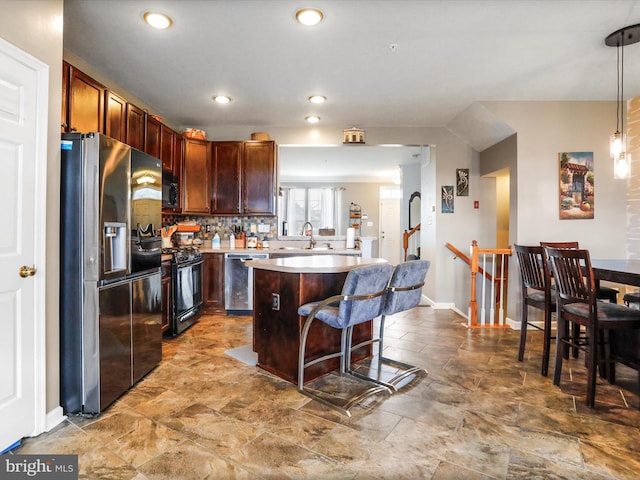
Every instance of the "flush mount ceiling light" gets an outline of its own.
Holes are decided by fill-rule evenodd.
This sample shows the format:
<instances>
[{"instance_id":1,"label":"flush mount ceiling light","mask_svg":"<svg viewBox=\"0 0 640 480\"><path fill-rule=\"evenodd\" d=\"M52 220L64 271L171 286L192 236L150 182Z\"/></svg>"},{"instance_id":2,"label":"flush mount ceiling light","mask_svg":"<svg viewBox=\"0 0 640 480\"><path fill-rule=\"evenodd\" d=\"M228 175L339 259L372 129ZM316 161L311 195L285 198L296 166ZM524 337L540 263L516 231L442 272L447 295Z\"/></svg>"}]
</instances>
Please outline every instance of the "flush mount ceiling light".
<instances>
[{"instance_id":1,"label":"flush mount ceiling light","mask_svg":"<svg viewBox=\"0 0 640 480\"><path fill-rule=\"evenodd\" d=\"M640 24L625 27L612 33L605 38L605 45L617 48L617 72L616 123L616 131L610 138L610 153L611 157L614 162L614 178L625 179L630 177L630 155L627 151L627 138L624 125L624 118L626 109L623 108L624 104L624 46L633 44L640 41Z\"/></svg>"},{"instance_id":2,"label":"flush mount ceiling light","mask_svg":"<svg viewBox=\"0 0 640 480\"><path fill-rule=\"evenodd\" d=\"M320 104L325 102L326 101L326 97L321 95L313 95L309 97L309 101L316 104Z\"/></svg>"},{"instance_id":3,"label":"flush mount ceiling light","mask_svg":"<svg viewBox=\"0 0 640 480\"><path fill-rule=\"evenodd\" d=\"M151 26L158 29L164 29L169 28L172 24L172 19L168 16L164 14L156 12L146 12L144 15L144 20Z\"/></svg>"},{"instance_id":4,"label":"flush mount ceiling light","mask_svg":"<svg viewBox=\"0 0 640 480\"><path fill-rule=\"evenodd\" d=\"M312 26L316 25L322 21L324 17L323 11L315 8L304 8L297 11L295 16L298 22L306 26Z\"/></svg>"},{"instance_id":5,"label":"flush mount ceiling light","mask_svg":"<svg viewBox=\"0 0 640 480\"><path fill-rule=\"evenodd\" d=\"M309 116L305 117L305 120L309 123L317 123L320 121L320 117L319 116L311 115L313 116Z\"/></svg>"},{"instance_id":6,"label":"flush mount ceiling light","mask_svg":"<svg viewBox=\"0 0 640 480\"><path fill-rule=\"evenodd\" d=\"M213 96L212 99L217 103L222 104L226 104L230 102L231 100L231 98L227 96L221 95L217 95L219 96Z\"/></svg>"}]
</instances>

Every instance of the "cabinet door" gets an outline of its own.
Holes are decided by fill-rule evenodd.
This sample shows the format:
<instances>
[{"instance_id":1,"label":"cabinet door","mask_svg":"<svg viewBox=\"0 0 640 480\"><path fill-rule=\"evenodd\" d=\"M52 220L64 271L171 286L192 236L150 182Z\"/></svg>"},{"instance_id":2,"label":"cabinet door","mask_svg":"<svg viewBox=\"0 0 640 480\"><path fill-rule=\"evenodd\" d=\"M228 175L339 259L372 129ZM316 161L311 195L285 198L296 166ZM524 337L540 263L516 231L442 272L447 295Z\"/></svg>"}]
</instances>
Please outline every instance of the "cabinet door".
<instances>
[{"instance_id":1,"label":"cabinet door","mask_svg":"<svg viewBox=\"0 0 640 480\"><path fill-rule=\"evenodd\" d=\"M174 131L162 123L160 134L160 155L159 157L162 162L162 169L170 172L174 172L174 147L175 135Z\"/></svg>"},{"instance_id":2,"label":"cabinet door","mask_svg":"<svg viewBox=\"0 0 640 480\"><path fill-rule=\"evenodd\" d=\"M203 254L204 268L203 293L204 297L203 302L203 308L205 313L219 313L224 312L224 255L220 253Z\"/></svg>"},{"instance_id":3,"label":"cabinet door","mask_svg":"<svg viewBox=\"0 0 640 480\"><path fill-rule=\"evenodd\" d=\"M226 142L213 142L213 152L212 193L211 201L212 205L212 213L219 214L235 214L240 212L240 171L242 162L243 146L243 142L235 141L230 141Z\"/></svg>"},{"instance_id":4,"label":"cabinet door","mask_svg":"<svg viewBox=\"0 0 640 480\"><path fill-rule=\"evenodd\" d=\"M174 176L180 179L182 167L184 151L184 140L181 134L176 133L174 136L174 151L173 172Z\"/></svg>"},{"instance_id":5,"label":"cabinet door","mask_svg":"<svg viewBox=\"0 0 640 480\"><path fill-rule=\"evenodd\" d=\"M210 189L209 185L210 177L210 142L199 140L189 139L185 139L185 144L182 175L183 197L183 213L210 213Z\"/></svg>"},{"instance_id":6,"label":"cabinet door","mask_svg":"<svg viewBox=\"0 0 640 480\"><path fill-rule=\"evenodd\" d=\"M159 158L160 154L161 123L160 121L156 119L149 115L148 114L146 120L145 143L145 147L144 151L150 155Z\"/></svg>"},{"instance_id":7,"label":"cabinet door","mask_svg":"<svg viewBox=\"0 0 640 480\"><path fill-rule=\"evenodd\" d=\"M126 100L111 91L105 91L105 134L122 142L126 142Z\"/></svg>"},{"instance_id":8,"label":"cabinet door","mask_svg":"<svg viewBox=\"0 0 640 480\"><path fill-rule=\"evenodd\" d=\"M86 133L91 132L104 132L104 97L105 87L84 73L71 66L69 72L69 90L68 103L69 109L68 113L69 127L69 131L74 132Z\"/></svg>"},{"instance_id":9,"label":"cabinet door","mask_svg":"<svg viewBox=\"0 0 640 480\"><path fill-rule=\"evenodd\" d=\"M61 132L68 132L68 100L69 80L70 66L67 62L63 61L62 66L62 94L61 117Z\"/></svg>"},{"instance_id":10,"label":"cabinet door","mask_svg":"<svg viewBox=\"0 0 640 480\"><path fill-rule=\"evenodd\" d=\"M162 288L162 319L161 328L162 332L166 331L169 327L172 314L173 303L171 287L172 283L171 274L171 265L170 261L162 262L162 278L161 282Z\"/></svg>"},{"instance_id":11,"label":"cabinet door","mask_svg":"<svg viewBox=\"0 0 640 480\"><path fill-rule=\"evenodd\" d=\"M244 151L242 173L242 208L244 213L251 214L275 215L276 162L275 151L275 142L271 141L261 142L246 141L244 145Z\"/></svg>"},{"instance_id":12,"label":"cabinet door","mask_svg":"<svg viewBox=\"0 0 640 480\"><path fill-rule=\"evenodd\" d=\"M144 151L145 130L145 120L146 115L143 110L133 104L127 103L126 106L126 143L132 147L142 151Z\"/></svg>"}]
</instances>

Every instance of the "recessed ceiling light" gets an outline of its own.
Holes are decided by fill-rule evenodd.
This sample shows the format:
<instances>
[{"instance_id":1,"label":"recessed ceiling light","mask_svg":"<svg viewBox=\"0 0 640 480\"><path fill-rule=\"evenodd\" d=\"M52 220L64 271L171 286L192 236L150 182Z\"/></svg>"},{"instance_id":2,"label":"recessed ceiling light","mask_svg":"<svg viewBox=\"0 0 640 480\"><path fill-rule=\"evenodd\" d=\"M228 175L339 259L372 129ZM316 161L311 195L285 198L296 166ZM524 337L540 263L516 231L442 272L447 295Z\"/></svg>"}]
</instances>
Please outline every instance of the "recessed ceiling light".
<instances>
[{"instance_id":1,"label":"recessed ceiling light","mask_svg":"<svg viewBox=\"0 0 640 480\"><path fill-rule=\"evenodd\" d=\"M144 17L145 21L151 26L158 29L166 29L172 25L172 19L168 16L164 14L155 12L145 12Z\"/></svg>"},{"instance_id":2,"label":"recessed ceiling light","mask_svg":"<svg viewBox=\"0 0 640 480\"><path fill-rule=\"evenodd\" d=\"M321 95L313 95L309 97L309 101L310 101L313 103L320 104L326 101L326 97Z\"/></svg>"},{"instance_id":3,"label":"recessed ceiling light","mask_svg":"<svg viewBox=\"0 0 640 480\"><path fill-rule=\"evenodd\" d=\"M296 17L297 21L306 26L311 26L315 25L319 23L323 20L324 15L322 11L318 9L314 8L304 8L296 11Z\"/></svg>"},{"instance_id":4,"label":"recessed ceiling light","mask_svg":"<svg viewBox=\"0 0 640 480\"><path fill-rule=\"evenodd\" d=\"M306 119L305 120L310 123L317 123L320 121L320 117L318 116L308 116L304 118Z\"/></svg>"},{"instance_id":5,"label":"recessed ceiling light","mask_svg":"<svg viewBox=\"0 0 640 480\"><path fill-rule=\"evenodd\" d=\"M219 96L214 96L212 97L213 99L216 103L225 104L229 103L231 100L231 98L227 96L221 95L217 95Z\"/></svg>"}]
</instances>

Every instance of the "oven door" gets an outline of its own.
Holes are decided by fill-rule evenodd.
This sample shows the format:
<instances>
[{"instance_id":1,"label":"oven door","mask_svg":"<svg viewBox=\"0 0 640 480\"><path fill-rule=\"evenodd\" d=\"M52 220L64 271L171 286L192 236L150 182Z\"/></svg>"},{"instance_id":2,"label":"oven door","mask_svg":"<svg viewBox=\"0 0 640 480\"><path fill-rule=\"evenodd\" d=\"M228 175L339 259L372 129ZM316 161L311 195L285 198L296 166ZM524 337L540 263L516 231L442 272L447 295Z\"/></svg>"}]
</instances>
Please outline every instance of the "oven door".
<instances>
[{"instance_id":1,"label":"oven door","mask_svg":"<svg viewBox=\"0 0 640 480\"><path fill-rule=\"evenodd\" d=\"M173 335L177 335L196 322L201 314L201 307L203 300L203 259L198 259L197 261L181 264L175 264L174 267L175 274L173 287L174 295L174 306L175 316L173 320L172 331Z\"/></svg>"}]
</instances>

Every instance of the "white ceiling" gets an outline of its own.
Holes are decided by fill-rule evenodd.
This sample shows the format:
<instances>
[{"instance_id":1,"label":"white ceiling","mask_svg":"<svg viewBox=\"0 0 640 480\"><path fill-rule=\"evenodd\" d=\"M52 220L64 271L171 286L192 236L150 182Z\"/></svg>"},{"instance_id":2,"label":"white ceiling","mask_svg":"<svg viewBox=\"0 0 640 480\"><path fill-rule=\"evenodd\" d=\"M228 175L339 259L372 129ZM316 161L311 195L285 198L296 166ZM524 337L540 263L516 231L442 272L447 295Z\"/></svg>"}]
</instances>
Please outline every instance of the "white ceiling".
<instances>
[{"instance_id":1,"label":"white ceiling","mask_svg":"<svg viewBox=\"0 0 640 480\"><path fill-rule=\"evenodd\" d=\"M448 126L458 115L480 100L616 100L616 50L603 44L606 36L617 29L640 22L640 1L636 0L315 0L304 2L289 0L64 0L64 47L155 109L174 126L200 128L211 133L221 126L248 126L267 133L270 127L304 127L304 117L314 113L321 117L320 126L340 128L386 126ZM640 44L625 47L625 97L640 96ZM325 20L315 27L302 27L293 17L300 6L313 6L324 10ZM163 11L175 21L170 30L158 31L143 23L142 16L146 10ZM234 101L224 106L213 104L211 95L228 94ZM307 100L311 94L327 95L327 103L317 106ZM396 52L388 47L397 43Z\"/></svg>"}]
</instances>

